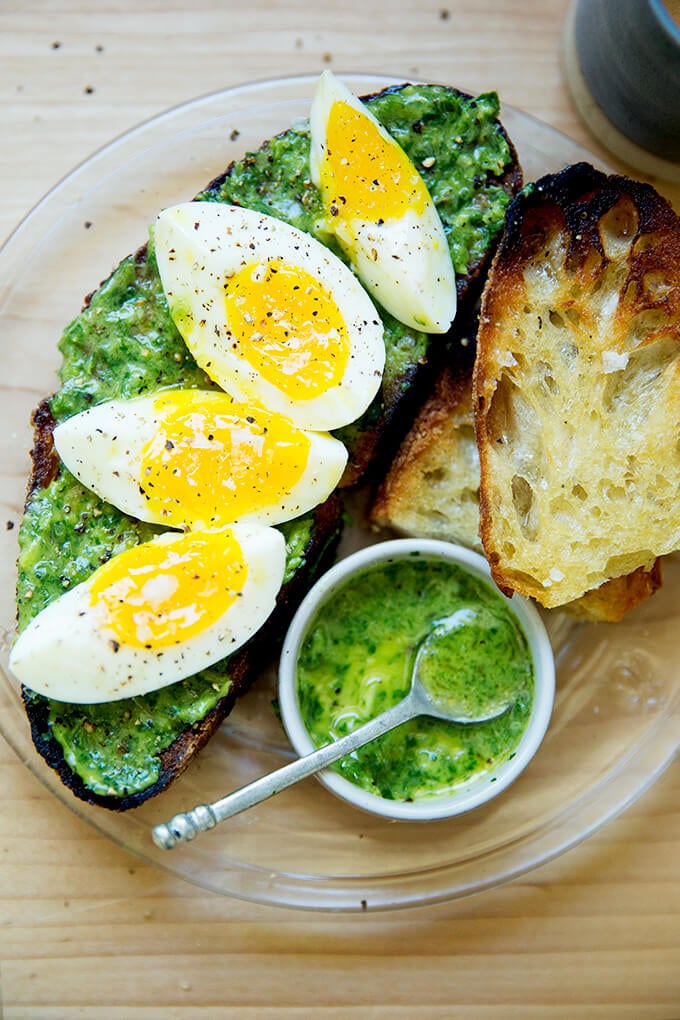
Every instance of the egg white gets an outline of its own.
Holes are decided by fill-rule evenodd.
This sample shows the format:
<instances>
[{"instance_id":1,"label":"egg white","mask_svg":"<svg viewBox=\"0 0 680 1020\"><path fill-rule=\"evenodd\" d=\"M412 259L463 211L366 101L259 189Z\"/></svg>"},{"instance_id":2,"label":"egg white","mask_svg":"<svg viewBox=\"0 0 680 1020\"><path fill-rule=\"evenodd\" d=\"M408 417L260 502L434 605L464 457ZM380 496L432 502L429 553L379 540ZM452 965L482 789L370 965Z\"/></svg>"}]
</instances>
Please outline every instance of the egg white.
<instances>
[{"instance_id":1,"label":"egg white","mask_svg":"<svg viewBox=\"0 0 680 1020\"><path fill-rule=\"evenodd\" d=\"M119 700L145 694L190 676L224 658L240 648L266 621L273 609L283 578L286 563L285 542L281 533L274 529L253 525L234 525L231 529L239 544L248 567L248 574L241 593L217 621L184 642L159 650L127 646L107 627L101 607L91 604L91 589L97 572L50 604L20 634L11 652L9 666L18 680L34 691L55 700L76 703L97 703ZM163 534L151 541L168 545L191 541L193 536L170 532Z\"/></svg>"},{"instance_id":2,"label":"egg white","mask_svg":"<svg viewBox=\"0 0 680 1020\"><path fill-rule=\"evenodd\" d=\"M421 212L408 208L401 217L364 218L360 215L348 222L327 209L324 224L326 230L335 235L358 275L376 301L403 323L413 328L432 333L448 332L455 317L457 302L455 276L445 231L434 203L428 194L429 199ZM320 78L312 104L310 116L311 139L310 152L310 170L313 183L322 190L322 167L327 147L327 128L332 107L336 101L346 103L373 123L386 146L398 145L367 107L329 71L324 71ZM418 170L411 164L413 174L418 176Z\"/></svg>"},{"instance_id":3,"label":"egg white","mask_svg":"<svg viewBox=\"0 0 680 1020\"><path fill-rule=\"evenodd\" d=\"M172 317L196 360L210 378L241 402L253 401L289 417L299 427L320 432L339 428L357 419L366 410L380 387L385 357L382 322L370 298L349 268L320 242L280 220L241 207L211 202L190 202L163 210L157 219L154 231L154 245L161 279ZM323 393L304 400L293 399L252 368L240 353L225 317L224 282L233 274L254 263L264 264L276 259L307 272L329 291L342 312L351 343L351 357L341 381Z\"/></svg>"},{"instance_id":4,"label":"egg white","mask_svg":"<svg viewBox=\"0 0 680 1020\"><path fill-rule=\"evenodd\" d=\"M273 525L292 519L312 509L325 500L336 487L347 463L347 450L341 442L327 434L299 430L300 437L310 442L307 464L296 482L284 478L274 503L230 517L227 513L227 500L217 508L219 519L214 518L215 508L207 504L203 515L192 515L192 509L168 500L169 511L162 513L157 502L163 495L162 480L156 479L153 505L146 498L140 484L141 466L144 448L152 439L163 419L163 411L157 407L158 398L173 397L174 391L162 391L156 394L127 400L116 399L95 406L73 416L58 425L53 432L57 452L70 472L97 495L138 519L167 526L190 529L220 527L235 521ZM233 404L233 412L244 418L249 416L266 422L271 420L271 415L251 406L235 404L226 394L207 391L202 394L207 412L216 414L215 404L221 409ZM259 496L258 472L262 471L257 459L257 445L250 446L253 457L250 473L253 495ZM220 460L217 452L213 457L216 472L221 468L224 472L223 485L229 482L229 462ZM184 391L193 395L199 391Z\"/></svg>"}]
</instances>

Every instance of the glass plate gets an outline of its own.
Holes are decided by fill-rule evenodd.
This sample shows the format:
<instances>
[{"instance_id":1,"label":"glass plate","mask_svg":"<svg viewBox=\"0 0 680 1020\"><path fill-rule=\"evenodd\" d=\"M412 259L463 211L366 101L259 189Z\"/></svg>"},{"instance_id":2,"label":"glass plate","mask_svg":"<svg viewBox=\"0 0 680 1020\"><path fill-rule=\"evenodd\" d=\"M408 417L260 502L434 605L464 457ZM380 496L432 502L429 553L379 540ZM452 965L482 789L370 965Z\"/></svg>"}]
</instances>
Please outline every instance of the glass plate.
<instances>
[{"instance_id":1,"label":"glass plate","mask_svg":"<svg viewBox=\"0 0 680 1020\"><path fill-rule=\"evenodd\" d=\"M680 743L680 693L677 630L680 623L680 558L665 561L665 587L618 626L573 624L560 613L545 614L557 659L557 692L553 718L544 743L528 769L503 796L469 815L428 823L394 822L367 815L339 801L312 778L172 852L155 849L150 836L152 825L200 802L210 801L282 764L292 753L271 707L273 677L262 677L189 770L169 791L135 810L120 815L79 803L34 751L17 687L7 673L7 653L13 631L16 535L29 468L30 410L56 386L57 339L88 293L129 252L145 241L147 228L160 208L192 197L233 160L307 113L316 78L305 76L246 85L194 100L138 127L104 148L57 185L20 225L0 253L0 313L3 329L1 505L8 528L2 528L1 582L2 678L0 682L0 729L22 760L66 806L128 851L206 889L249 900L303 908L348 911L420 905L468 895L511 880L579 843L639 797L671 761ZM526 181L577 160L595 158L568 139L519 111L505 108L501 117L520 154ZM353 91L364 95L392 82L375 76L355 75L345 78Z\"/></svg>"}]
</instances>

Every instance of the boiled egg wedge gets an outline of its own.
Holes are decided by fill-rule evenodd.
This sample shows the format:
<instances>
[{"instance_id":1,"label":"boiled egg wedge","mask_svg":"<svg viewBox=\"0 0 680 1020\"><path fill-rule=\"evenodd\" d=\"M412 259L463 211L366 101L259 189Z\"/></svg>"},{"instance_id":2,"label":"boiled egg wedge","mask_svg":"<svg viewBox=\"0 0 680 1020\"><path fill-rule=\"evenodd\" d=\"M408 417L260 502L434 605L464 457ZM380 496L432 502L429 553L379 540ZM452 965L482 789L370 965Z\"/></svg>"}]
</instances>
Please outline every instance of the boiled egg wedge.
<instances>
[{"instance_id":1,"label":"boiled egg wedge","mask_svg":"<svg viewBox=\"0 0 680 1020\"><path fill-rule=\"evenodd\" d=\"M337 486L347 461L345 445L326 433L302 431L285 417L252 405L237 404L231 396L218 390L175 389L128 400L111 400L78 413L54 428L54 444L64 464L84 485L125 512L141 520L181 529L217 528L236 521L274 525L301 515L325 500Z\"/></svg>"},{"instance_id":2,"label":"boiled egg wedge","mask_svg":"<svg viewBox=\"0 0 680 1020\"><path fill-rule=\"evenodd\" d=\"M273 609L285 570L285 543L282 534L274 528L241 524L226 529L186 533L169 532L118 554L39 613L19 637L10 655L10 667L20 682L48 698L75 703L99 703L146 694L190 676L234 652L263 625Z\"/></svg>"},{"instance_id":3,"label":"boiled egg wedge","mask_svg":"<svg viewBox=\"0 0 680 1020\"><path fill-rule=\"evenodd\" d=\"M320 189L325 210L324 229L335 236L356 272L376 301L405 325L431 333L443 333L449 330L455 316L457 300L454 270L443 225L423 178L406 154L365 105L328 70L321 75L311 107L310 171L313 183Z\"/></svg>"},{"instance_id":4,"label":"boiled egg wedge","mask_svg":"<svg viewBox=\"0 0 680 1020\"><path fill-rule=\"evenodd\" d=\"M380 387L385 357L382 322L369 296L348 267L319 241L275 218L240 207L210 202L189 202L163 210L155 223L154 244L161 280L175 324L201 368L215 382L241 402L253 402L288 417L301 428L318 431L334 430L357 419L368 406Z\"/></svg>"}]
</instances>

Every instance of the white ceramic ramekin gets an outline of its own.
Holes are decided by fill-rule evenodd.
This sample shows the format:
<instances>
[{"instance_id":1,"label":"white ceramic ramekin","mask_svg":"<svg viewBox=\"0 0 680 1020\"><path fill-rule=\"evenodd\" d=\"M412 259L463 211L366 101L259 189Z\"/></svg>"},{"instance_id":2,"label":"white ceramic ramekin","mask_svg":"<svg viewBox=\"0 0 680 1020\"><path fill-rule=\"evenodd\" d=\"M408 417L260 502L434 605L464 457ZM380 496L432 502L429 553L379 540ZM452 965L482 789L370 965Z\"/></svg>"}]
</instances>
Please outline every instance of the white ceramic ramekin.
<instances>
[{"instance_id":1,"label":"white ceramic ramekin","mask_svg":"<svg viewBox=\"0 0 680 1020\"><path fill-rule=\"evenodd\" d=\"M411 801L390 800L364 790L330 768L319 773L318 777L329 790L365 811L391 818L410 820L428 820L453 816L471 810L497 796L508 787L527 766L539 748L549 723L554 699L555 671L552 648L541 618L533 604L515 594L507 603L526 635L534 666L535 688L532 711L524 733L512 757L498 765L495 770L468 780L452 794L435 795ZM460 546L437 540L397 539L368 546L340 561L319 580L302 602L289 628L282 650L279 672L279 703L283 724L295 751L301 756L310 753L315 747L302 720L297 692L297 659L307 632L325 603L338 587L344 586L352 576L387 561L394 561L417 554L425 559L453 562L494 588L487 562L481 555Z\"/></svg>"}]
</instances>

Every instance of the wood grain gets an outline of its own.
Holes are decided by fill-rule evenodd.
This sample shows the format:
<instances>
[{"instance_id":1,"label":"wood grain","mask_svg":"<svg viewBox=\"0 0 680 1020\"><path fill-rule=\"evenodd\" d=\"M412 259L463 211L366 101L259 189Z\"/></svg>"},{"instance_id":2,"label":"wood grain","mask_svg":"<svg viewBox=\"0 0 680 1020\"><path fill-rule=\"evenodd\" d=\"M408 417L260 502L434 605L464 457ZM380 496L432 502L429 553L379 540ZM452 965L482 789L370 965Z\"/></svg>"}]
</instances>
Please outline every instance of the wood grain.
<instances>
[{"instance_id":1,"label":"wood grain","mask_svg":"<svg viewBox=\"0 0 680 1020\"><path fill-rule=\"evenodd\" d=\"M246 1020L344 1020L349 1014L377 1020L408 1020L417 1015L445 1020L563 1020L678 1020L680 1012L680 773L675 764L634 806L581 846L509 885L462 901L413 910L346 916L272 908L211 895L136 860L106 840L52 798L3 742L0 746L0 977L2 1016L8 1020L159 1020L163 1018ZM210 2L108 0L100 5L64 0L5 0L0 9L0 100L4 137L0 152L0 237L6 236L54 183L111 138L179 102L244 81L323 69L371 71L450 82L470 91L496 88L506 102L537 116L607 158L576 116L565 83L559 52L567 2L498 0L396 4L391 0L355 0ZM659 183L660 190L680 203L680 188ZM3 364L11 352L11 337L3 330Z\"/></svg>"}]
</instances>

